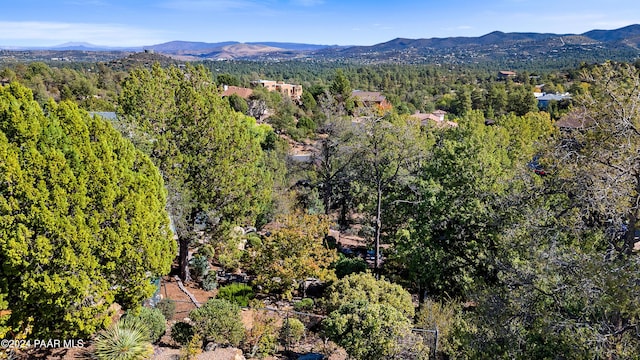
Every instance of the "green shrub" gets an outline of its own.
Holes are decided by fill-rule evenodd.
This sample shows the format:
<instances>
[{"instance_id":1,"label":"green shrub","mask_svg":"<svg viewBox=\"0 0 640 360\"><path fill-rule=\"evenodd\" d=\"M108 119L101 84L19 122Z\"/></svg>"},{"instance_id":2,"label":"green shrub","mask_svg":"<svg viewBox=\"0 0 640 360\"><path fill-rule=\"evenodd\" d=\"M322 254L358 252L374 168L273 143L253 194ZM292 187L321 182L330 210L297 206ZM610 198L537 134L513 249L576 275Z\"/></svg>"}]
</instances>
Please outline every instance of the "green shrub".
<instances>
[{"instance_id":1,"label":"green shrub","mask_svg":"<svg viewBox=\"0 0 640 360\"><path fill-rule=\"evenodd\" d=\"M288 346L299 342L305 334L305 326L299 319L295 318L288 318L284 320L283 325L280 331L280 338L282 343Z\"/></svg>"},{"instance_id":2,"label":"green shrub","mask_svg":"<svg viewBox=\"0 0 640 360\"><path fill-rule=\"evenodd\" d=\"M203 339L207 341L213 341L219 344L226 345L238 346L243 339L245 334L244 326L241 321L240 312L240 308L236 304L224 299L209 299L202 307L195 309L190 312L189 317L193 320L195 332L203 336Z\"/></svg>"},{"instance_id":3,"label":"green shrub","mask_svg":"<svg viewBox=\"0 0 640 360\"><path fill-rule=\"evenodd\" d=\"M209 264L208 260L205 256L201 255L195 255L189 262L190 267L193 274L196 278L200 278L208 273L209 269Z\"/></svg>"},{"instance_id":4,"label":"green shrub","mask_svg":"<svg viewBox=\"0 0 640 360\"><path fill-rule=\"evenodd\" d=\"M258 299L251 299L249 302L249 303L248 307L252 309L264 309L265 307L265 306L264 302Z\"/></svg>"},{"instance_id":5,"label":"green shrub","mask_svg":"<svg viewBox=\"0 0 640 360\"><path fill-rule=\"evenodd\" d=\"M247 351L250 351L250 357L266 357L272 355L277 351L278 339L278 322L279 318L274 314L264 311L254 311L253 314L252 328L247 333L247 338L245 339L245 343L248 347Z\"/></svg>"},{"instance_id":6,"label":"green shrub","mask_svg":"<svg viewBox=\"0 0 640 360\"><path fill-rule=\"evenodd\" d=\"M175 314L176 304L174 300L168 299L162 299L157 303L156 308L160 310L166 320L169 320L173 318Z\"/></svg>"},{"instance_id":7,"label":"green shrub","mask_svg":"<svg viewBox=\"0 0 640 360\"><path fill-rule=\"evenodd\" d=\"M270 150L274 150L276 147L277 142L278 143L279 139L275 132L271 130L271 131L267 132L265 138L261 144L261 148L265 151Z\"/></svg>"},{"instance_id":8,"label":"green shrub","mask_svg":"<svg viewBox=\"0 0 640 360\"><path fill-rule=\"evenodd\" d=\"M166 320L160 309L154 308L142 307L138 312L128 311L124 316L125 319L129 319L134 318L134 321L139 321L147 328L147 332L149 335L149 340L153 343L157 342L164 334L166 330Z\"/></svg>"},{"instance_id":9,"label":"green shrub","mask_svg":"<svg viewBox=\"0 0 640 360\"><path fill-rule=\"evenodd\" d=\"M331 312L322 322L323 331L327 338L333 341L345 349L350 358L357 359L392 359L405 357L396 357L398 350L402 349L404 339L412 335L412 321L399 310L386 302L371 303L365 300L356 300L352 302L345 302L336 310Z\"/></svg>"},{"instance_id":10,"label":"green shrub","mask_svg":"<svg viewBox=\"0 0 640 360\"><path fill-rule=\"evenodd\" d=\"M268 311L255 310L250 312L253 316L251 328L247 330L246 337L244 342L245 350L248 354L250 358L258 357L261 358L275 354L278 348L278 336L280 317Z\"/></svg>"},{"instance_id":11,"label":"green shrub","mask_svg":"<svg viewBox=\"0 0 640 360\"><path fill-rule=\"evenodd\" d=\"M313 309L314 305L314 300L310 298L303 298L302 300L298 301L293 304L295 310L298 311L308 311Z\"/></svg>"},{"instance_id":12,"label":"green shrub","mask_svg":"<svg viewBox=\"0 0 640 360\"><path fill-rule=\"evenodd\" d=\"M211 291L216 289L218 285L217 281L217 277L215 273L210 273L203 277L202 284L202 288L207 291Z\"/></svg>"},{"instance_id":13,"label":"green shrub","mask_svg":"<svg viewBox=\"0 0 640 360\"><path fill-rule=\"evenodd\" d=\"M232 94L227 98L231 108L240 113L245 114L248 112L248 105L247 101L243 98L236 94Z\"/></svg>"},{"instance_id":14,"label":"green shrub","mask_svg":"<svg viewBox=\"0 0 640 360\"><path fill-rule=\"evenodd\" d=\"M238 269L242 266L242 259L245 252L241 250L243 242L245 244L245 237L243 229L238 227L234 227L227 232L218 243L216 254L218 263L227 271L232 272Z\"/></svg>"},{"instance_id":15,"label":"green shrub","mask_svg":"<svg viewBox=\"0 0 640 360\"><path fill-rule=\"evenodd\" d=\"M171 338L176 342L182 345L185 345L190 343L195 334L195 330L194 330L193 326L185 322L177 322L172 326L171 331Z\"/></svg>"},{"instance_id":16,"label":"green shrub","mask_svg":"<svg viewBox=\"0 0 640 360\"><path fill-rule=\"evenodd\" d=\"M262 241L259 235L255 233L251 233L246 236L247 240L247 245L252 248L256 249L261 247L262 243Z\"/></svg>"},{"instance_id":17,"label":"green shrub","mask_svg":"<svg viewBox=\"0 0 640 360\"><path fill-rule=\"evenodd\" d=\"M297 127L287 128L286 133L295 141L301 142L306 136L306 132L302 129L296 128Z\"/></svg>"},{"instance_id":18,"label":"green shrub","mask_svg":"<svg viewBox=\"0 0 640 360\"><path fill-rule=\"evenodd\" d=\"M207 258L208 259L214 258L216 252L215 251L215 246L211 244L206 244L202 246L198 249L198 254L203 256Z\"/></svg>"},{"instance_id":19,"label":"green shrub","mask_svg":"<svg viewBox=\"0 0 640 360\"><path fill-rule=\"evenodd\" d=\"M276 353L277 349L278 340L277 336L277 332L269 332L264 334L259 338L258 342L255 348L255 353L261 357L265 357L270 356Z\"/></svg>"},{"instance_id":20,"label":"green shrub","mask_svg":"<svg viewBox=\"0 0 640 360\"><path fill-rule=\"evenodd\" d=\"M317 127L315 122L311 119L307 117L303 117L299 119L297 124L296 125L297 128L300 129L308 134L309 134L313 133L316 129Z\"/></svg>"},{"instance_id":21,"label":"green shrub","mask_svg":"<svg viewBox=\"0 0 640 360\"><path fill-rule=\"evenodd\" d=\"M421 305L416 317L416 326L425 329L438 329L438 336L439 340L438 353L449 355L456 354L460 345L456 337L456 332L460 331L464 332L467 330L467 326L461 314L462 308L460 304L454 301L441 302L429 299L426 299Z\"/></svg>"},{"instance_id":22,"label":"green shrub","mask_svg":"<svg viewBox=\"0 0 640 360\"><path fill-rule=\"evenodd\" d=\"M351 274L364 272L369 268L365 260L359 257L357 258L350 258L342 256L334 265L335 269L336 276L340 279Z\"/></svg>"},{"instance_id":23,"label":"green shrub","mask_svg":"<svg viewBox=\"0 0 640 360\"><path fill-rule=\"evenodd\" d=\"M359 301L364 301L374 304L378 303L388 305L397 309L408 318L413 318L415 314L415 309L412 301L411 294L399 285L390 282L382 278L377 280L374 275L370 273L357 273L345 277L334 282L326 289L323 303L328 314L339 309L342 305Z\"/></svg>"},{"instance_id":24,"label":"green shrub","mask_svg":"<svg viewBox=\"0 0 640 360\"><path fill-rule=\"evenodd\" d=\"M138 318L125 318L99 333L94 343L93 355L96 360L138 360L149 359L153 354L153 348L149 340L148 333L148 329Z\"/></svg>"},{"instance_id":25,"label":"green shrub","mask_svg":"<svg viewBox=\"0 0 640 360\"><path fill-rule=\"evenodd\" d=\"M196 359L198 355L202 353L202 340L199 334L195 334L186 346L182 347L180 351L179 360L191 360Z\"/></svg>"},{"instance_id":26,"label":"green shrub","mask_svg":"<svg viewBox=\"0 0 640 360\"><path fill-rule=\"evenodd\" d=\"M247 307L250 301L255 295L252 289L252 287L246 284L238 283L232 283L232 284L225 286L219 288L217 298L227 300L232 303L236 304L242 307Z\"/></svg>"}]
</instances>

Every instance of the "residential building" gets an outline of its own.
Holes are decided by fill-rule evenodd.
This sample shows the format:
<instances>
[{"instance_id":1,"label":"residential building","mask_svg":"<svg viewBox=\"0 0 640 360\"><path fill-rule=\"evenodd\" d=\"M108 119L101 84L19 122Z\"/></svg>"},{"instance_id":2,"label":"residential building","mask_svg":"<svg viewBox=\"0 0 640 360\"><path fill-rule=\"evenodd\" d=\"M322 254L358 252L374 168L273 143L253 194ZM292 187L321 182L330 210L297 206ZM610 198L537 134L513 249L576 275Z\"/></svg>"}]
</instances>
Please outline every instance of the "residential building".
<instances>
[{"instance_id":1,"label":"residential building","mask_svg":"<svg viewBox=\"0 0 640 360\"><path fill-rule=\"evenodd\" d=\"M411 117L420 121L422 126L427 126L434 125L437 127L456 127L459 125L452 121L445 120L445 116L448 112L441 110L437 110L431 113L423 113L417 112L411 115Z\"/></svg>"},{"instance_id":2,"label":"residential building","mask_svg":"<svg viewBox=\"0 0 640 360\"><path fill-rule=\"evenodd\" d=\"M510 71L499 71L498 74L498 79L503 79L512 78L516 76L517 75L516 72Z\"/></svg>"},{"instance_id":3,"label":"residential building","mask_svg":"<svg viewBox=\"0 0 640 360\"><path fill-rule=\"evenodd\" d=\"M559 94L558 93L554 94L546 94L546 93L541 96L537 97L538 105L538 107L542 109L546 109L550 102L553 101L559 102L565 100L569 100L571 99L571 95L569 93Z\"/></svg>"},{"instance_id":4,"label":"residential building","mask_svg":"<svg viewBox=\"0 0 640 360\"><path fill-rule=\"evenodd\" d=\"M283 81L261 80L255 80L250 83L254 87L261 86L265 88L270 91L276 91L280 93L284 96L290 97L291 99L298 100L300 99L302 95L303 89L301 85L296 85L284 83Z\"/></svg>"},{"instance_id":5,"label":"residential building","mask_svg":"<svg viewBox=\"0 0 640 360\"><path fill-rule=\"evenodd\" d=\"M379 92L354 90L351 94L354 99L359 106L370 107L375 107L384 111L389 110L393 107L388 101L384 95Z\"/></svg>"},{"instance_id":6,"label":"residential building","mask_svg":"<svg viewBox=\"0 0 640 360\"><path fill-rule=\"evenodd\" d=\"M253 90L249 88L245 88L241 87L224 85L223 90L221 94L222 97L226 97L235 94L239 96L244 99L248 99L251 95L253 92Z\"/></svg>"}]
</instances>

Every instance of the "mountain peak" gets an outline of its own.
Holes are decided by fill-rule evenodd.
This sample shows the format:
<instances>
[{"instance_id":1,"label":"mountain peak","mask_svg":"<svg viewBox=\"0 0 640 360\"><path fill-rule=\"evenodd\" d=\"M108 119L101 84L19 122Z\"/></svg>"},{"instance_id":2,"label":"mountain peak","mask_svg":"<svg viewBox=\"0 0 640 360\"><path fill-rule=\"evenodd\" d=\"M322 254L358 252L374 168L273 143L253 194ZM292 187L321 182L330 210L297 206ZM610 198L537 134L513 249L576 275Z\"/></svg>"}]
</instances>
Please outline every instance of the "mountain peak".
<instances>
[{"instance_id":1,"label":"mountain peak","mask_svg":"<svg viewBox=\"0 0 640 360\"><path fill-rule=\"evenodd\" d=\"M603 42L612 42L624 40L624 39L640 37L640 25L636 24L627 26L613 30L592 30L581 34L590 38L596 40Z\"/></svg>"},{"instance_id":2,"label":"mountain peak","mask_svg":"<svg viewBox=\"0 0 640 360\"><path fill-rule=\"evenodd\" d=\"M88 47L92 48L101 47L87 42L67 42L65 43L53 46L53 48L57 48L78 47Z\"/></svg>"}]
</instances>

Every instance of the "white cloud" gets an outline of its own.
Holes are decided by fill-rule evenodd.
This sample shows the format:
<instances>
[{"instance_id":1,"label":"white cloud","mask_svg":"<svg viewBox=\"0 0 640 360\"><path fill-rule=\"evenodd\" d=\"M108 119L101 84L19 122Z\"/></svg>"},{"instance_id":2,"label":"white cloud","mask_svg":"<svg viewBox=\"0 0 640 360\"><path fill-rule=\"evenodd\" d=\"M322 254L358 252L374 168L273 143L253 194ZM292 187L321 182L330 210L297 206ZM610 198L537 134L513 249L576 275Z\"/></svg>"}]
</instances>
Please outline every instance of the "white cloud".
<instances>
[{"instance_id":1,"label":"white cloud","mask_svg":"<svg viewBox=\"0 0 640 360\"><path fill-rule=\"evenodd\" d=\"M35 45L52 45L69 41L88 42L98 45L117 46L138 46L154 44L162 41L163 35L160 31L131 27L126 25L114 24L64 23L58 22L12 22L0 21L0 43L7 45L20 45L24 44Z\"/></svg>"}]
</instances>

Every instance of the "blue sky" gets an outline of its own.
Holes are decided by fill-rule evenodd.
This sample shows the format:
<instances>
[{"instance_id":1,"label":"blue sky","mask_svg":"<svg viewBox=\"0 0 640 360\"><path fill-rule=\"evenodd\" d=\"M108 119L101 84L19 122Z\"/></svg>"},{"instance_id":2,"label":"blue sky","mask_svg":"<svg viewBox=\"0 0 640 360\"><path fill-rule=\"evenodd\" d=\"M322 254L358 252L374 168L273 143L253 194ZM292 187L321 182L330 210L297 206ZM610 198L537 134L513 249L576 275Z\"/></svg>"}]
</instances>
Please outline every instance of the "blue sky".
<instances>
[{"instance_id":1,"label":"blue sky","mask_svg":"<svg viewBox=\"0 0 640 360\"><path fill-rule=\"evenodd\" d=\"M118 46L140 46L157 44L174 40L211 42L232 41L249 42L268 41L339 45L372 45L399 37L421 38L460 36L480 36L495 30L510 32L580 33L594 29L613 29L640 22L640 3L636 0L610 0L604 1L582 0L537 1L523 0L367 0L161 0L157 1L137 0L4 0L0 10L0 46L26 46L53 45L69 42L88 42L99 45Z\"/></svg>"}]
</instances>

